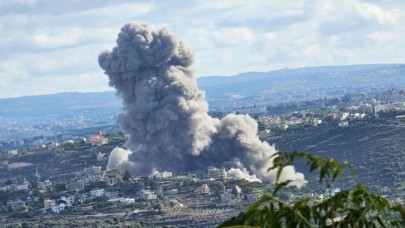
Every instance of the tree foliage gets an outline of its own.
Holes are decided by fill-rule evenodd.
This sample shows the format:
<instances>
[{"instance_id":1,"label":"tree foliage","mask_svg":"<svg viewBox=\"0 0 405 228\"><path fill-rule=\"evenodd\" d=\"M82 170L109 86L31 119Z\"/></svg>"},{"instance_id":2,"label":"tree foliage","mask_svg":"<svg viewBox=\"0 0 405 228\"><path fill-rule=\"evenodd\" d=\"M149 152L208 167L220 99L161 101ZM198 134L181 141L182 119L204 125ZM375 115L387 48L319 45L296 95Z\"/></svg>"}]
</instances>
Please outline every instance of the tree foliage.
<instances>
[{"instance_id":1,"label":"tree foliage","mask_svg":"<svg viewBox=\"0 0 405 228\"><path fill-rule=\"evenodd\" d=\"M290 181L277 183L272 193L262 196L261 199L252 205L245 211L221 224L219 227L405 227L405 208L400 205L391 205L388 200L370 191L364 186L360 184L351 189L344 190L322 201L317 201L313 199L305 197L294 203L289 203L280 199L277 195L278 191L289 185ZM296 151L287 153L277 153L274 158L274 164L269 170L277 170L277 179L278 181L284 167L291 165L298 160L305 159L310 172L317 171L319 175L319 182L329 189L338 178L342 178L344 169L351 168L347 161L342 164L333 159L329 158L318 157L301 151Z\"/></svg>"}]
</instances>

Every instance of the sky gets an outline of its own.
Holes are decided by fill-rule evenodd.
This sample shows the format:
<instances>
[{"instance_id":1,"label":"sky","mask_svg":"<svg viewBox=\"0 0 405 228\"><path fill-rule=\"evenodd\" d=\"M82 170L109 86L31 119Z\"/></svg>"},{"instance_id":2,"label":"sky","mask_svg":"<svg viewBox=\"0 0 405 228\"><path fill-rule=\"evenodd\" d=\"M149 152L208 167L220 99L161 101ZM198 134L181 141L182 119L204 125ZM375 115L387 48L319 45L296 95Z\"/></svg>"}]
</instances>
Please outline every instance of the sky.
<instances>
[{"instance_id":1,"label":"sky","mask_svg":"<svg viewBox=\"0 0 405 228\"><path fill-rule=\"evenodd\" d=\"M154 29L169 28L194 51L196 59L194 67L197 77L218 75L229 76L250 71L268 71L280 69L316 66L385 63L405 63L405 0L224 0L220 1L200 0L121 1L117 0L0 0L0 98L67 92L91 92L112 90L108 86L108 79L98 65L98 55L102 50L114 48L117 35L123 25L130 22L151 24Z\"/></svg>"}]
</instances>

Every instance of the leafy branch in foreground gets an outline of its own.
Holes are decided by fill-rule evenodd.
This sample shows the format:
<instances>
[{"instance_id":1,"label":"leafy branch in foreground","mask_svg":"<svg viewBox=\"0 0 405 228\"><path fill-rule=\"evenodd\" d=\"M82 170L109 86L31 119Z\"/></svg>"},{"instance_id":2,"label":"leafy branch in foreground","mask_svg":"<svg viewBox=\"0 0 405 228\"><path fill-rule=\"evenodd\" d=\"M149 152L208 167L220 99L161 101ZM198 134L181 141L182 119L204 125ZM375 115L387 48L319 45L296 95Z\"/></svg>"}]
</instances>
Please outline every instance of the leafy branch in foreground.
<instances>
[{"instance_id":1,"label":"leafy branch in foreground","mask_svg":"<svg viewBox=\"0 0 405 228\"><path fill-rule=\"evenodd\" d=\"M342 164L333 159L315 156L305 152L299 151L284 153L278 153L274 155L273 166L269 170L277 170L277 183L272 193L262 196L261 199L252 205L245 211L219 225L219 227L405 227L405 208L400 205L392 205L384 198L370 191L364 186L360 184L352 189L342 191L320 202L306 197L293 204L290 204L276 197L277 192L287 186L292 181L287 181L278 183L284 167L292 165L299 159L306 159L306 164L309 168L309 172L317 171L319 174L319 182L329 188L335 182L337 178L342 178L344 170L348 168L352 170L351 166L346 162Z\"/></svg>"}]
</instances>

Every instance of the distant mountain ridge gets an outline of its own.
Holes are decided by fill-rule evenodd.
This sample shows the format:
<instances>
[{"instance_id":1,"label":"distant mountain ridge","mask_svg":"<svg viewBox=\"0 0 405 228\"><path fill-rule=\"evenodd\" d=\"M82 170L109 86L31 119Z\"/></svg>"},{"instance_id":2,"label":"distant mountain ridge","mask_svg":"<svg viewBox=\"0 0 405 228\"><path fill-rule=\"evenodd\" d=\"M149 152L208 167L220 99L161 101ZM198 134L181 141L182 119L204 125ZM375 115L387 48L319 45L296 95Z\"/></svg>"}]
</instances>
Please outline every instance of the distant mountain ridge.
<instances>
[{"instance_id":1,"label":"distant mountain ridge","mask_svg":"<svg viewBox=\"0 0 405 228\"><path fill-rule=\"evenodd\" d=\"M217 76L198 78L198 84L200 88L206 91L208 100L215 100L252 97L265 97L274 99L277 102L286 98L293 100L311 99L324 96L335 96L342 95L347 92L361 92L373 89L381 89L396 86L405 86L405 64L377 64L373 65L361 65L339 66L314 67L291 69L284 69L267 72L250 72L228 77L221 77Z\"/></svg>"},{"instance_id":2,"label":"distant mountain ridge","mask_svg":"<svg viewBox=\"0 0 405 228\"><path fill-rule=\"evenodd\" d=\"M299 100L309 100L329 96L337 96L352 92L362 92L385 89L395 87L405 87L405 64L377 64L371 65L332 66L299 68L295 69L284 69L267 72L248 72L233 76L226 77L222 76L210 76L197 78L198 87L206 92L206 96L211 108L216 107L230 105L256 104L261 105ZM15 98L0 99L0 116L27 116L60 113L68 113L73 110L84 109L110 108L119 109L122 104L113 92L100 92L96 93L63 93L48 95L30 96ZM243 101L239 103L229 103L234 102Z\"/></svg>"},{"instance_id":3,"label":"distant mountain ridge","mask_svg":"<svg viewBox=\"0 0 405 228\"><path fill-rule=\"evenodd\" d=\"M113 92L98 92L88 93L68 92L66 93L62 93L46 95L24 96L24 97L0 99L0 117L7 117L11 116L16 117L22 117L27 116L31 117L49 115L66 115L73 114L77 111L88 110L109 109L113 108L118 109L120 108L120 102Z\"/></svg>"}]
</instances>

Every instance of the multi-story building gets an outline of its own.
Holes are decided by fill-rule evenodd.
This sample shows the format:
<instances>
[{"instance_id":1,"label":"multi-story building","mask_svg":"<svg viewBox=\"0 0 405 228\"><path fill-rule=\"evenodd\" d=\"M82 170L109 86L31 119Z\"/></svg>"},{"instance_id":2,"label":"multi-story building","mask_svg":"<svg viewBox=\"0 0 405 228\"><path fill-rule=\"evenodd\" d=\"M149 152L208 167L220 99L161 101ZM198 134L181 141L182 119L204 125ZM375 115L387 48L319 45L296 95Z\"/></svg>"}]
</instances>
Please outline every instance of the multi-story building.
<instances>
[{"instance_id":1,"label":"multi-story building","mask_svg":"<svg viewBox=\"0 0 405 228\"><path fill-rule=\"evenodd\" d=\"M38 190L42 193L43 193L49 190L51 191L53 190L52 186L52 182L50 180L46 180L43 182L38 182L37 187L38 185Z\"/></svg>"},{"instance_id":2,"label":"multi-story building","mask_svg":"<svg viewBox=\"0 0 405 228\"><path fill-rule=\"evenodd\" d=\"M55 213L59 214L60 213L65 210L66 205L62 203L61 204L55 205L52 206L51 209L52 212Z\"/></svg>"},{"instance_id":3,"label":"multi-story building","mask_svg":"<svg viewBox=\"0 0 405 228\"><path fill-rule=\"evenodd\" d=\"M101 189L97 188L95 189L94 189L90 191L90 195L93 197L100 197L104 196L104 189Z\"/></svg>"},{"instance_id":4,"label":"multi-story building","mask_svg":"<svg viewBox=\"0 0 405 228\"><path fill-rule=\"evenodd\" d=\"M61 195L60 200L65 202L66 207L67 206L71 206L73 205L75 201L75 197L72 195L70 196L66 196L68 197L62 196Z\"/></svg>"},{"instance_id":5,"label":"multi-story building","mask_svg":"<svg viewBox=\"0 0 405 228\"><path fill-rule=\"evenodd\" d=\"M208 185L207 184L203 184L203 185L195 189L194 192L197 194L210 194L210 189Z\"/></svg>"},{"instance_id":6,"label":"multi-story building","mask_svg":"<svg viewBox=\"0 0 405 228\"><path fill-rule=\"evenodd\" d=\"M208 177L211 178L225 180L227 178L227 174L225 168L222 167L222 168L209 167L208 170Z\"/></svg>"},{"instance_id":7,"label":"multi-story building","mask_svg":"<svg viewBox=\"0 0 405 228\"><path fill-rule=\"evenodd\" d=\"M108 185L111 186L112 186L123 181L123 177L119 170L115 169L114 170L110 170L106 172L105 179Z\"/></svg>"},{"instance_id":8,"label":"multi-story building","mask_svg":"<svg viewBox=\"0 0 405 228\"><path fill-rule=\"evenodd\" d=\"M47 210L51 208L53 206L55 206L55 200L53 199L45 198L44 201L44 206L45 210Z\"/></svg>"}]
</instances>

